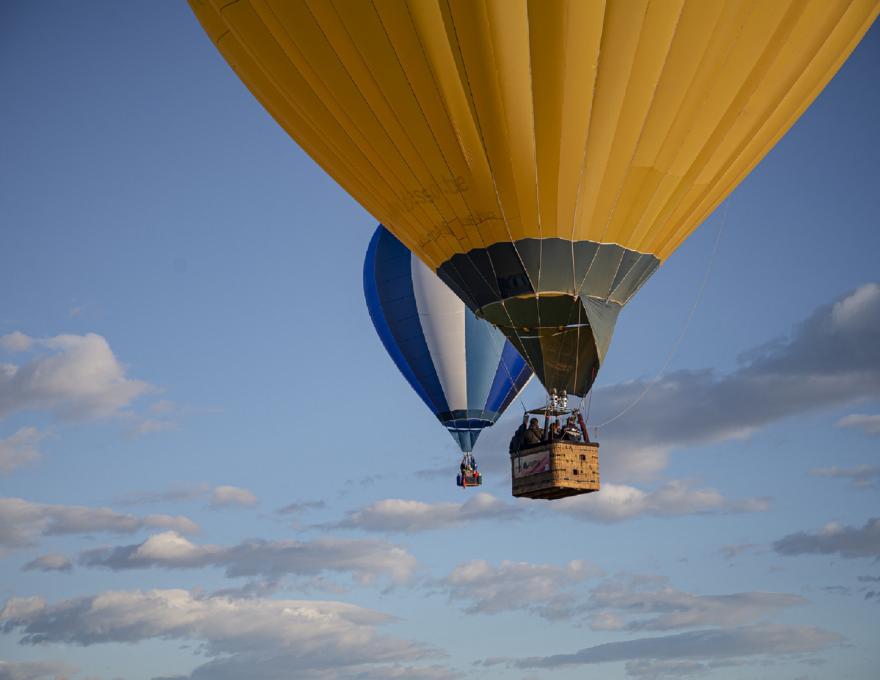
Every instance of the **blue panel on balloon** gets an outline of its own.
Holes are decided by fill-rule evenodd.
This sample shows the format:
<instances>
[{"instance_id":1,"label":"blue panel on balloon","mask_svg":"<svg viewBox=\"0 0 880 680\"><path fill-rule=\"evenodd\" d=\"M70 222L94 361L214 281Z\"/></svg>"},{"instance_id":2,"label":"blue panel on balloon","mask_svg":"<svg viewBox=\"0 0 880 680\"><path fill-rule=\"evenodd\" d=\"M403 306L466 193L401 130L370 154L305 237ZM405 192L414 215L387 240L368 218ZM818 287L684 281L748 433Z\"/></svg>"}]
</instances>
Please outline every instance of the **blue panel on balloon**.
<instances>
[{"instance_id":1,"label":"blue panel on balloon","mask_svg":"<svg viewBox=\"0 0 880 680\"><path fill-rule=\"evenodd\" d=\"M448 287L384 227L379 226L370 242L364 266L364 292L369 312L377 333L395 364L426 405L448 429L463 451L470 451L483 428L492 425L525 386L532 374L526 363L499 330L474 315Z\"/></svg>"}]
</instances>

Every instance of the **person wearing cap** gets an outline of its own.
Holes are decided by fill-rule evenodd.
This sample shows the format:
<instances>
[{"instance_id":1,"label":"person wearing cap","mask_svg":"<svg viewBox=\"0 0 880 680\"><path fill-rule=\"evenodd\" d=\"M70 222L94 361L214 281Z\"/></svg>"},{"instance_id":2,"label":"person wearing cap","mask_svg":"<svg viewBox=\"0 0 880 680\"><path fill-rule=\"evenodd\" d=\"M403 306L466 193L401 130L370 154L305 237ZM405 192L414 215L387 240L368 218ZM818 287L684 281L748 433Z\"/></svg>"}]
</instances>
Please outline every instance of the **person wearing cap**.
<instances>
[{"instance_id":1,"label":"person wearing cap","mask_svg":"<svg viewBox=\"0 0 880 680\"><path fill-rule=\"evenodd\" d=\"M531 418L529 425L524 434L524 445L527 447L536 446L542 443L543 437L543 432L539 425L537 418Z\"/></svg>"},{"instance_id":2,"label":"person wearing cap","mask_svg":"<svg viewBox=\"0 0 880 680\"><path fill-rule=\"evenodd\" d=\"M582 442L582 435L580 429L577 424L574 416L568 416L565 427L563 431L563 441Z\"/></svg>"}]
</instances>

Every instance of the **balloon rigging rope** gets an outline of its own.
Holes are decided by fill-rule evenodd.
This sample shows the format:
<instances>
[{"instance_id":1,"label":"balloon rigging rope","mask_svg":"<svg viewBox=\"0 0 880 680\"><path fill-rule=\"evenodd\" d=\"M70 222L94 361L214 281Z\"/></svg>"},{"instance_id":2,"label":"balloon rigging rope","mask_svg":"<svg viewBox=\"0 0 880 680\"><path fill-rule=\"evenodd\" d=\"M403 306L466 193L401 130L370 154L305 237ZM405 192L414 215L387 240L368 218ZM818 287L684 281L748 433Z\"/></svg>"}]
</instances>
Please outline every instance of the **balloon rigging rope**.
<instances>
[{"instance_id":1,"label":"balloon rigging rope","mask_svg":"<svg viewBox=\"0 0 880 680\"><path fill-rule=\"evenodd\" d=\"M597 439L599 429L608 425L617 420L634 408L662 378L680 348L701 301L711 273L713 269L722 234L726 225L729 208L725 205L721 223L718 229L708 265L697 294L682 328L677 338L658 373L644 388L640 394L627 406L613 417L599 424L594 426Z\"/></svg>"}]
</instances>

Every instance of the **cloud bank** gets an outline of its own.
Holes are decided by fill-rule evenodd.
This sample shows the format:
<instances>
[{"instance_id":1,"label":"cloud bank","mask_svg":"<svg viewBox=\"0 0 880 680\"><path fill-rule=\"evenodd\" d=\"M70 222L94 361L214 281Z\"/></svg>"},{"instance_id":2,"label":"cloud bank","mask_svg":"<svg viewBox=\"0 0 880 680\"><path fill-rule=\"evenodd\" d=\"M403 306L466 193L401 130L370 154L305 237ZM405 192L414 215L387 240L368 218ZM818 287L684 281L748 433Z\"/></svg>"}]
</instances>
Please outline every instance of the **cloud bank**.
<instances>
[{"instance_id":1,"label":"cloud bank","mask_svg":"<svg viewBox=\"0 0 880 680\"><path fill-rule=\"evenodd\" d=\"M880 435L880 414L851 414L840 419L835 423L836 427L857 429L865 434L873 436Z\"/></svg>"},{"instance_id":2,"label":"cloud bank","mask_svg":"<svg viewBox=\"0 0 880 680\"><path fill-rule=\"evenodd\" d=\"M115 571L142 568L189 569L212 566L223 568L229 577L258 576L273 578L287 575L306 576L317 576L328 572L347 573L360 583L373 583L378 577L387 578L394 583L403 583L411 579L417 567L417 560L404 549L384 541L374 540L344 540L325 538L309 541L279 541L253 540L230 546L194 544L176 532L168 531L151 536L140 544L92 549L81 553L78 562L84 566L108 568Z\"/></svg>"},{"instance_id":3,"label":"cloud bank","mask_svg":"<svg viewBox=\"0 0 880 680\"><path fill-rule=\"evenodd\" d=\"M579 586L604 575L598 567L582 561L573 561L563 566L503 561L496 567L483 560L475 560L458 565L447 577L433 581L431 587L448 595L450 602L462 603L467 614L495 614L512 611L525 611L549 620L573 620L587 618L592 630L640 632L645 631L660 632L710 626L727 628L758 623L785 609L806 604L806 599L794 594L767 592L742 592L706 595L690 593L672 587L667 578L655 575L621 575L603 580L586 592Z\"/></svg>"},{"instance_id":4,"label":"cloud bank","mask_svg":"<svg viewBox=\"0 0 880 680\"><path fill-rule=\"evenodd\" d=\"M746 437L775 421L794 415L880 396L880 284L870 282L831 304L820 307L796 327L788 339L771 342L744 354L737 369L722 376L711 370L681 370L657 380L645 397L622 419L599 433L604 443L614 446L616 454L602 470L610 476L656 473L666 465L667 454L672 448L705 444ZM594 422L599 423L629 406L649 383L639 380L597 389L593 400ZM873 431L876 416L852 416L839 424Z\"/></svg>"},{"instance_id":5,"label":"cloud bank","mask_svg":"<svg viewBox=\"0 0 880 680\"><path fill-rule=\"evenodd\" d=\"M669 517L702 514L721 514L747 512L763 512L770 508L770 498L750 498L732 501L724 497L719 491L709 488L694 488L686 480L673 480L650 491L645 491L632 486L603 483L600 492L567 498L554 502L551 509L582 520L605 523L613 523L645 516Z\"/></svg>"},{"instance_id":6,"label":"cloud bank","mask_svg":"<svg viewBox=\"0 0 880 680\"><path fill-rule=\"evenodd\" d=\"M164 528L186 533L198 532L199 526L186 517L157 514L142 516L119 513L107 508L34 503L18 498L0 498L0 546L16 548L35 544L40 537L59 535L103 533L130 534L145 528Z\"/></svg>"},{"instance_id":7,"label":"cloud bank","mask_svg":"<svg viewBox=\"0 0 880 680\"><path fill-rule=\"evenodd\" d=\"M23 571L38 571L49 572L53 571L62 572L68 572L72 571L73 566L70 560L65 556L58 554L45 554L25 564L22 568Z\"/></svg>"},{"instance_id":8,"label":"cloud bank","mask_svg":"<svg viewBox=\"0 0 880 680\"><path fill-rule=\"evenodd\" d=\"M608 580L591 590L588 607L595 612L590 625L594 630L645 631L666 631L707 626L730 627L754 623L782 610L807 603L806 599L798 595L768 592L745 592L715 595L697 595L673 588L665 578L649 576L628 576Z\"/></svg>"},{"instance_id":9,"label":"cloud bank","mask_svg":"<svg viewBox=\"0 0 880 680\"><path fill-rule=\"evenodd\" d=\"M13 662L0 660L0 680L65 680L78 670L74 667L65 663L44 661L36 662Z\"/></svg>"},{"instance_id":10,"label":"cloud bank","mask_svg":"<svg viewBox=\"0 0 880 680\"><path fill-rule=\"evenodd\" d=\"M818 531L810 532L800 532L788 535L774 542L772 547L779 554L789 556L809 554L836 554L843 558L880 557L880 518L875 517L868 520L862 528L841 525L837 523L830 523Z\"/></svg>"},{"instance_id":11,"label":"cloud bank","mask_svg":"<svg viewBox=\"0 0 880 680\"><path fill-rule=\"evenodd\" d=\"M68 644L86 646L107 643L133 643L154 639L175 640L198 643L201 651L212 659L188 675L192 680L246 678L273 680L292 677L319 680L334 678L409 678L429 680L445 680L455 675L437 666L403 665L439 654L425 645L379 634L378 627L393 620L389 615L342 602L303 600L282 600L201 595L185 590L112 591L50 604L40 597L9 599L0 614L0 624L6 633L19 633L21 645Z\"/></svg>"},{"instance_id":12,"label":"cloud bank","mask_svg":"<svg viewBox=\"0 0 880 680\"><path fill-rule=\"evenodd\" d=\"M399 532L410 533L454 527L466 522L490 519L511 519L519 516L523 512L521 507L509 504L487 493L479 493L461 503L427 503L415 500L393 499L382 500L350 513L342 520L333 524L321 525L325 528L346 529L357 529L370 532Z\"/></svg>"},{"instance_id":13,"label":"cloud bank","mask_svg":"<svg viewBox=\"0 0 880 680\"><path fill-rule=\"evenodd\" d=\"M437 655L436 651L423 645L379 634L377 627L392 620L387 614L340 602L204 596L180 589L113 591L87 597L64 600L51 604L41 598L10 598L0 614L4 632L21 634L20 644L35 645L58 643L86 646L105 643L132 643L150 639L165 639L197 642L205 654L215 658L194 671L191 678L258 678L265 680L286 677L353 677L361 671L372 672L378 677L398 664ZM445 677L428 668L422 678ZM396 677L421 677L416 673Z\"/></svg>"},{"instance_id":14,"label":"cloud bank","mask_svg":"<svg viewBox=\"0 0 880 680\"><path fill-rule=\"evenodd\" d=\"M727 629L696 630L670 635L607 643L585 648L570 654L561 654L544 657L531 657L514 661L513 665L519 668L538 669L553 669L572 666L624 661L642 664L648 661L672 661L749 659L756 657L774 657L819 652L842 640L838 634L814 627L764 624Z\"/></svg>"},{"instance_id":15,"label":"cloud bank","mask_svg":"<svg viewBox=\"0 0 880 680\"><path fill-rule=\"evenodd\" d=\"M862 489L871 488L876 488L876 480L880 479L880 466L872 465L860 465L849 468L842 468L835 466L827 468L818 468L810 471L811 475L817 477L842 479L846 479L851 481L853 487Z\"/></svg>"},{"instance_id":16,"label":"cloud bank","mask_svg":"<svg viewBox=\"0 0 880 680\"><path fill-rule=\"evenodd\" d=\"M563 566L504 561L496 567L483 560L475 560L458 566L445 578L434 582L434 586L447 593L451 602L465 603L464 612L471 614L496 614L507 611L524 610L548 620L568 619L575 615L582 606L571 592L573 586L602 574L597 567L581 560L572 561Z\"/></svg>"}]
</instances>

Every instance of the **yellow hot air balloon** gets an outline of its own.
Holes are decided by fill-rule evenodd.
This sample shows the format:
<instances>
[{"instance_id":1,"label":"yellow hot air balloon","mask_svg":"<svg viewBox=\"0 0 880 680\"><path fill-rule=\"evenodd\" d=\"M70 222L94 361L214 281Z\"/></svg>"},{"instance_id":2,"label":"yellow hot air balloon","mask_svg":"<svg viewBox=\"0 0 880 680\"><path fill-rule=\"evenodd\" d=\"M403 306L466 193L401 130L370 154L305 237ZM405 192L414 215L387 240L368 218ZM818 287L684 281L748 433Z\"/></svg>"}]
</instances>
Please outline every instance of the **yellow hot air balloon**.
<instances>
[{"instance_id":1,"label":"yellow hot air balloon","mask_svg":"<svg viewBox=\"0 0 880 680\"><path fill-rule=\"evenodd\" d=\"M437 273L478 314L500 327L546 386L582 396L589 390L607 349L619 310L656 269L735 187L786 132L837 71L880 12L878 0L193 0L191 6L215 45L276 120L347 191Z\"/></svg>"}]
</instances>

